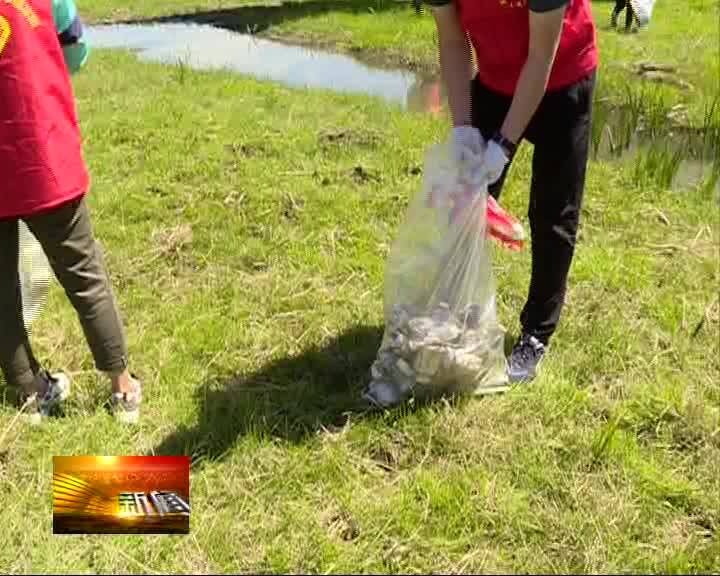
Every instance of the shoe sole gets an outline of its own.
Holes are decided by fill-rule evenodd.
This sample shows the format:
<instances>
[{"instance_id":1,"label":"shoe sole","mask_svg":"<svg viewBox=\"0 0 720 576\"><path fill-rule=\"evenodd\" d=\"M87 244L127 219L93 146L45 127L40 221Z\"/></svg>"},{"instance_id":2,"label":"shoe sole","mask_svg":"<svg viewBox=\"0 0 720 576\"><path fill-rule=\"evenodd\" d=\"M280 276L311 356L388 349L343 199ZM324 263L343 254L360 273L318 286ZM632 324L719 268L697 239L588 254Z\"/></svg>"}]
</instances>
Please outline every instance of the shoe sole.
<instances>
[{"instance_id":1,"label":"shoe sole","mask_svg":"<svg viewBox=\"0 0 720 576\"><path fill-rule=\"evenodd\" d=\"M510 381L510 385L514 385L518 384L527 383L534 381L538 376L538 372L537 368L532 374L528 374L521 376L515 376L508 374L509 379Z\"/></svg>"},{"instance_id":2,"label":"shoe sole","mask_svg":"<svg viewBox=\"0 0 720 576\"><path fill-rule=\"evenodd\" d=\"M514 385L524 383L528 383L534 380L538 377L540 370L542 364L545 358L544 354L537 363L532 373L521 376L513 376L508 370L507 375L511 385Z\"/></svg>"},{"instance_id":3,"label":"shoe sole","mask_svg":"<svg viewBox=\"0 0 720 576\"><path fill-rule=\"evenodd\" d=\"M508 377L511 385L530 382L536 379L538 375L537 367L532 373L521 375L516 375L514 376L508 373Z\"/></svg>"}]
</instances>

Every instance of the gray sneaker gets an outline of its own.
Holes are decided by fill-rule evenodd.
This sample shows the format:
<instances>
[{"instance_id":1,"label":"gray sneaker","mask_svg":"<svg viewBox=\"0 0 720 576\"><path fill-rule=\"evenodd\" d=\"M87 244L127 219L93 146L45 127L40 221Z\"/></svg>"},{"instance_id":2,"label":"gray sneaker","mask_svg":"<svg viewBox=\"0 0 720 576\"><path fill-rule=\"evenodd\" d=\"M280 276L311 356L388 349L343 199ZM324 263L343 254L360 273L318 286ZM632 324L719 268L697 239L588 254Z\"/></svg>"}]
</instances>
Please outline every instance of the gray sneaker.
<instances>
[{"instance_id":1,"label":"gray sneaker","mask_svg":"<svg viewBox=\"0 0 720 576\"><path fill-rule=\"evenodd\" d=\"M123 423L134 424L138 422L140 411L140 406L142 402L142 386L140 381L131 376L131 381L132 391L124 393L117 392L112 394L111 399L111 409L116 420Z\"/></svg>"},{"instance_id":2,"label":"gray sneaker","mask_svg":"<svg viewBox=\"0 0 720 576\"><path fill-rule=\"evenodd\" d=\"M26 407L25 413L31 425L38 425L46 418L67 399L70 393L70 380L65 374L61 373L51 374L44 369L36 375L36 389L44 390L44 392L37 392L29 396L25 396L22 400Z\"/></svg>"},{"instance_id":3,"label":"gray sneaker","mask_svg":"<svg viewBox=\"0 0 720 576\"><path fill-rule=\"evenodd\" d=\"M528 334L522 334L514 346L511 353L508 363L508 377L512 383L525 382L533 380L536 376L547 347L535 337Z\"/></svg>"}]
</instances>

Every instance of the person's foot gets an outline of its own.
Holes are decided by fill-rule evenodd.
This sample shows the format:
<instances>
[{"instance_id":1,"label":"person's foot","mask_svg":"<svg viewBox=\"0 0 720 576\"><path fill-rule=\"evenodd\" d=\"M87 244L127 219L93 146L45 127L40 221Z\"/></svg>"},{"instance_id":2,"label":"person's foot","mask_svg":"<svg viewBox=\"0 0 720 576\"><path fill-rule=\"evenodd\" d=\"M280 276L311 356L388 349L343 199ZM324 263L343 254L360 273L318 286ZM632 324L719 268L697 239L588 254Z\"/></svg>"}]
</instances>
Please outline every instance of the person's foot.
<instances>
[{"instance_id":1,"label":"person's foot","mask_svg":"<svg viewBox=\"0 0 720 576\"><path fill-rule=\"evenodd\" d=\"M130 391L123 391L113 392L111 398L111 408L114 416L119 422L132 424L137 423L139 418L140 408L142 401L142 387L141 382L134 377L130 377Z\"/></svg>"},{"instance_id":2,"label":"person's foot","mask_svg":"<svg viewBox=\"0 0 720 576\"><path fill-rule=\"evenodd\" d=\"M528 334L522 334L513 347L508 363L508 376L511 383L526 382L533 380L537 374L539 366L545 353L545 345L540 342L536 337Z\"/></svg>"},{"instance_id":3,"label":"person's foot","mask_svg":"<svg viewBox=\"0 0 720 576\"><path fill-rule=\"evenodd\" d=\"M23 403L28 405L24 408L31 424L36 425L40 424L44 418L48 417L59 405L67 399L70 393L70 380L65 374L61 373L51 374L44 369L36 375L35 388L37 392L23 398Z\"/></svg>"}]
</instances>

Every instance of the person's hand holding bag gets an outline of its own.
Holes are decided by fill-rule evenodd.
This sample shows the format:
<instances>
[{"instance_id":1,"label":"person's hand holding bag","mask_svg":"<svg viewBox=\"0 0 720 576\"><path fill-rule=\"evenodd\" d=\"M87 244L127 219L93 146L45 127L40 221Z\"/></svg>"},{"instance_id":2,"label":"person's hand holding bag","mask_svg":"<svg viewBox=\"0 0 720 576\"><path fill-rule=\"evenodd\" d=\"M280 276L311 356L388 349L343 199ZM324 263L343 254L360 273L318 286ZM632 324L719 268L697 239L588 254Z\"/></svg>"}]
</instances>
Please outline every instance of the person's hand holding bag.
<instances>
[{"instance_id":1,"label":"person's hand holding bag","mask_svg":"<svg viewBox=\"0 0 720 576\"><path fill-rule=\"evenodd\" d=\"M460 165L476 163L481 163L485 149L485 143L479 130L473 126L467 125L455 126L452 131L452 144L456 162Z\"/></svg>"},{"instance_id":2,"label":"person's hand holding bag","mask_svg":"<svg viewBox=\"0 0 720 576\"><path fill-rule=\"evenodd\" d=\"M473 182L480 182L484 176L484 159L487 149L487 145L478 129L470 125L461 125L453 128L451 142L455 161L467 180Z\"/></svg>"},{"instance_id":3,"label":"person's hand holding bag","mask_svg":"<svg viewBox=\"0 0 720 576\"><path fill-rule=\"evenodd\" d=\"M488 185L492 185L498 181L510 160L510 158L514 152L515 145L498 133L488 141L487 148L483 161L483 170L486 177Z\"/></svg>"},{"instance_id":4,"label":"person's hand holding bag","mask_svg":"<svg viewBox=\"0 0 720 576\"><path fill-rule=\"evenodd\" d=\"M474 155L481 155L483 151L484 145L483 139L479 130L473 126L469 125L461 125L453 128L452 133L452 140L458 162L467 158L468 151Z\"/></svg>"}]
</instances>

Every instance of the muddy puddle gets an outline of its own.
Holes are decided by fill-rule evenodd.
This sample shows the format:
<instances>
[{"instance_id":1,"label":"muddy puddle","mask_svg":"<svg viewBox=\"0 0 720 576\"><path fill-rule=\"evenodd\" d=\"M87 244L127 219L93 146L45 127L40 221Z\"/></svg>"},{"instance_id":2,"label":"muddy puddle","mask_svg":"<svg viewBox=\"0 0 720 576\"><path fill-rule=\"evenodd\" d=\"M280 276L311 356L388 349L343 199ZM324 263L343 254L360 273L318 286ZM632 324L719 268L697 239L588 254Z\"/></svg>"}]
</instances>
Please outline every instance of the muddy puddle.
<instances>
[{"instance_id":1,"label":"muddy puddle","mask_svg":"<svg viewBox=\"0 0 720 576\"><path fill-rule=\"evenodd\" d=\"M307 47L291 45L235 31L212 24L182 21L147 24L113 24L88 27L88 37L94 47L131 50L142 60L181 66L201 70L228 70L264 81L273 81L295 88L325 89L350 94L361 94L379 97L410 111L438 114L446 108L446 93L438 78L426 77L404 69L381 68L355 57ZM715 169L717 174L718 137L717 131L709 138L705 131L684 128L670 118L648 129L636 110L626 110L598 101L594 111L591 159L596 160L634 160L639 175L662 179L663 184L677 188L688 188L707 182ZM720 191L720 182L716 181L713 186Z\"/></svg>"},{"instance_id":2,"label":"muddy puddle","mask_svg":"<svg viewBox=\"0 0 720 576\"><path fill-rule=\"evenodd\" d=\"M686 189L709 183L720 192L720 163L718 156L720 141L720 132L717 126L710 124L702 128L691 127L686 123L684 107L680 105L673 107L662 116L648 119L634 106L616 106L601 100L594 104L591 144L591 159L596 160L609 160L628 161L633 163L637 177L651 177L664 186L676 189Z\"/></svg>"},{"instance_id":3,"label":"muddy puddle","mask_svg":"<svg viewBox=\"0 0 720 576\"><path fill-rule=\"evenodd\" d=\"M297 46L288 45L247 34L243 34L206 24L176 22L150 25L130 24L88 26L88 38L94 47L132 50L142 60L175 65L181 65L200 70L227 70L266 81L275 81L294 88L328 89L338 92L362 94L379 97L408 109L419 111L431 111L434 101L433 96L438 89L433 82L406 70L377 68L349 56Z\"/></svg>"}]
</instances>

